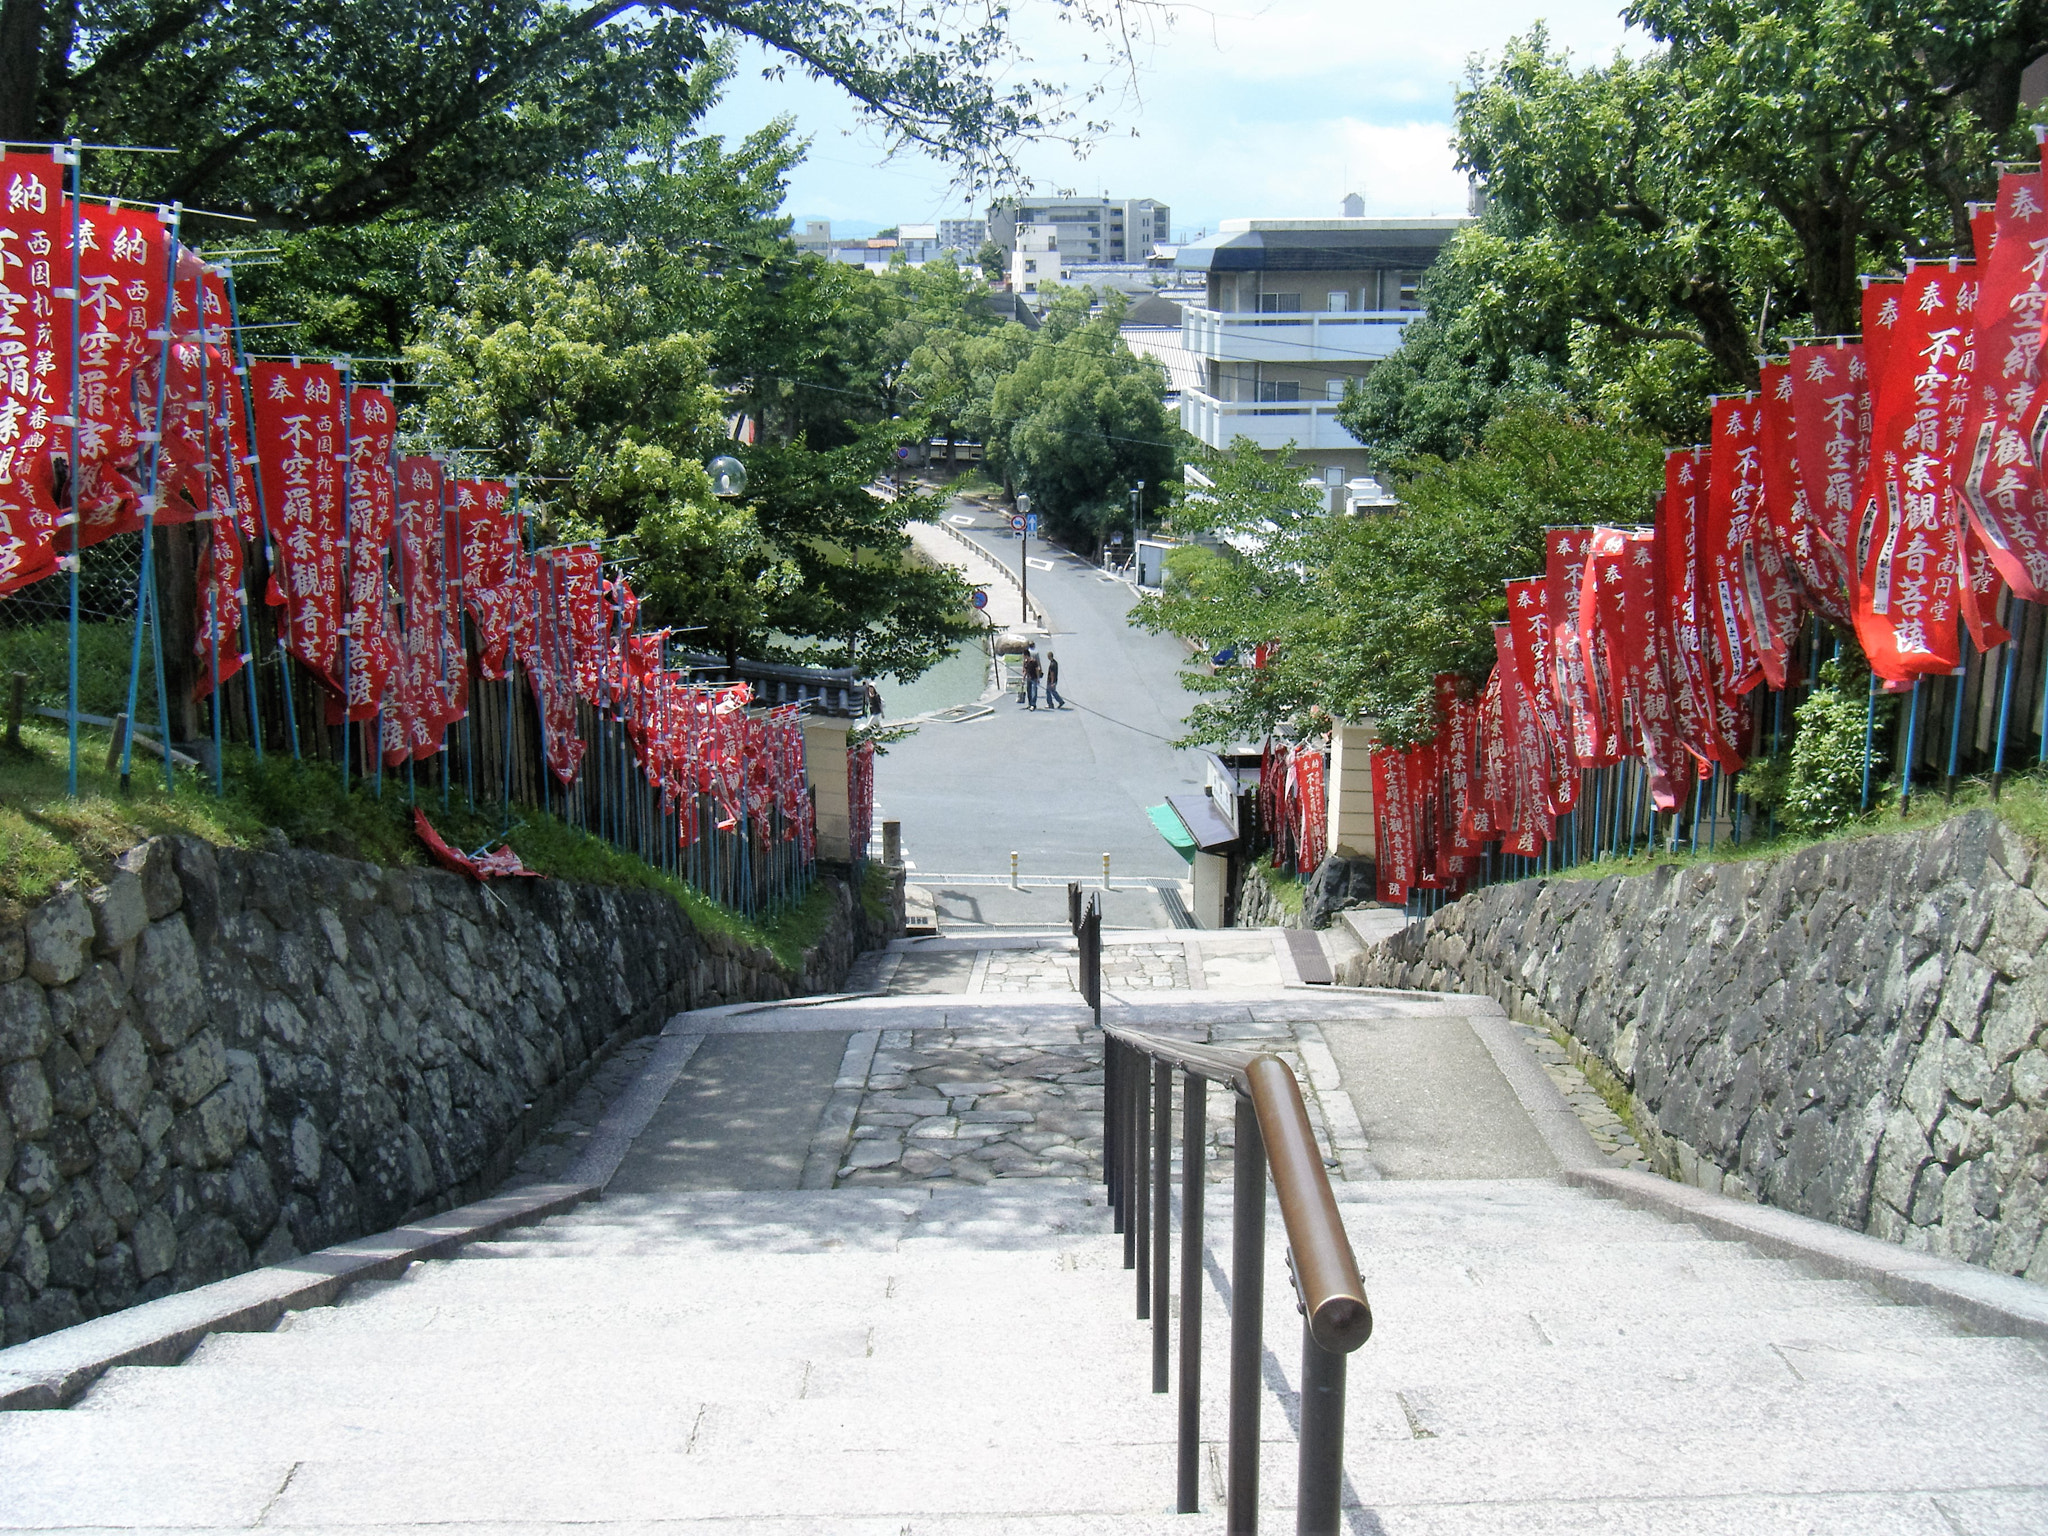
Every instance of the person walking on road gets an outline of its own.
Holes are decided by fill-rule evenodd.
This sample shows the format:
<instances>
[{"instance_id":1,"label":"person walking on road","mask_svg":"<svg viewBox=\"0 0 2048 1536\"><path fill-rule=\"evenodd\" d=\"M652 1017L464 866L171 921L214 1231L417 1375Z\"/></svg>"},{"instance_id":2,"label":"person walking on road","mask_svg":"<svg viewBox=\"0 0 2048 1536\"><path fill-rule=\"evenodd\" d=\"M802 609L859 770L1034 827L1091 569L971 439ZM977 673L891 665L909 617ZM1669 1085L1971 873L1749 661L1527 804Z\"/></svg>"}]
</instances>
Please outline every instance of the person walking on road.
<instances>
[{"instance_id":1,"label":"person walking on road","mask_svg":"<svg viewBox=\"0 0 2048 1536\"><path fill-rule=\"evenodd\" d=\"M1028 708L1035 711L1038 707L1038 691L1043 670L1034 650L1027 648L1024 654L1022 668L1025 685L1026 703Z\"/></svg>"},{"instance_id":2,"label":"person walking on road","mask_svg":"<svg viewBox=\"0 0 2048 1536\"><path fill-rule=\"evenodd\" d=\"M1058 692L1059 666L1055 652L1047 651L1044 676L1046 701L1049 708L1062 710L1065 706L1065 702Z\"/></svg>"}]
</instances>

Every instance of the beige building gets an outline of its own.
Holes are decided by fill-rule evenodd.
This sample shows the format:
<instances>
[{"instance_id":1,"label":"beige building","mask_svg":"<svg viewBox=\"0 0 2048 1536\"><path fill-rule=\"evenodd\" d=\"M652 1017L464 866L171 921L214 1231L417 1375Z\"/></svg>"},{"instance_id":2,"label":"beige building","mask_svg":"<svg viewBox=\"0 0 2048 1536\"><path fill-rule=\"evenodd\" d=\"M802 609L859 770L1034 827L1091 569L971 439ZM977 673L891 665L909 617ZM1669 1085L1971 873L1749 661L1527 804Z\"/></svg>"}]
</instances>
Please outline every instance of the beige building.
<instances>
[{"instance_id":1,"label":"beige building","mask_svg":"<svg viewBox=\"0 0 2048 1536\"><path fill-rule=\"evenodd\" d=\"M1238 219L1224 221L1216 234L1180 248L1175 261L1182 275L1206 282L1206 302L1184 310L1183 344L1202 364L1204 384L1181 394L1182 425L1202 442L1220 450L1242 436L1273 453L1293 443L1297 464L1329 486L1333 511L1362 511L1388 502L1369 474L1367 450L1335 419L1347 382L1364 377L1399 345L1403 330L1421 313L1420 286L1423 272L1456 231L1472 221L1463 218Z\"/></svg>"},{"instance_id":2,"label":"beige building","mask_svg":"<svg viewBox=\"0 0 2048 1536\"><path fill-rule=\"evenodd\" d=\"M1112 263L1142 263L1151 255L1153 246L1170 240L1170 208L1152 199L1096 198L1038 198L1001 200L989 206L986 236L1011 253L1020 248L1022 231L1034 225L1056 228L1067 261L1076 266Z\"/></svg>"}]
</instances>

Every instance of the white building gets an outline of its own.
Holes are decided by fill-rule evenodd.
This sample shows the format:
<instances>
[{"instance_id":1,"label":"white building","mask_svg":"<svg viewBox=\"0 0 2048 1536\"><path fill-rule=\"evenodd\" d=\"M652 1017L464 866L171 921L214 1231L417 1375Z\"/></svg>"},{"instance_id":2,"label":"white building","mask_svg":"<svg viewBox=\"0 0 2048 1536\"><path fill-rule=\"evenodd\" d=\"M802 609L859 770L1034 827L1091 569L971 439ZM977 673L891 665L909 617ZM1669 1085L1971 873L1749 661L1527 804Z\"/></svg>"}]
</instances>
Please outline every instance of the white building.
<instances>
[{"instance_id":1,"label":"white building","mask_svg":"<svg viewBox=\"0 0 2048 1536\"><path fill-rule=\"evenodd\" d=\"M937 236L940 249L954 252L963 265L971 263L988 237L988 226L984 219L957 219L953 220L940 220L937 226Z\"/></svg>"},{"instance_id":2,"label":"white building","mask_svg":"<svg viewBox=\"0 0 2048 1536\"><path fill-rule=\"evenodd\" d=\"M1170 208L1152 199L1092 198L1016 198L1000 200L990 205L986 236L1011 253L1019 247L1021 230L1035 226L1051 226L1058 232L1060 247L1071 266L1142 262L1151 255L1154 244L1170 241Z\"/></svg>"},{"instance_id":3,"label":"white building","mask_svg":"<svg viewBox=\"0 0 2048 1536\"><path fill-rule=\"evenodd\" d=\"M1208 446L1222 450L1242 436L1272 454L1293 443L1297 462L1329 487L1332 510L1359 511L1391 504L1369 475L1367 450L1335 418L1348 383L1363 378L1399 345L1404 329L1421 314L1421 275L1452 236L1471 220L1460 218L1226 219L1216 235L1181 247L1175 261L1185 277L1199 274L1206 284L1205 303L1187 307L1182 319L1183 344L1203 365L1204 386L1181 392L1182 426Z\"/></svg>"},{"instance_id":4,"label":"white building","mask_svg":"<svg viewBox=\"0 0 2048 1536\"><path fill-rule=\"evenodd\" d=\"M1043 287L1068 283L1070 274L1063 266L1057 227L1032 225L1015 231L1009 261L1009 285L1013 292L1035 303Z\"/></svg>"}]
</instances>

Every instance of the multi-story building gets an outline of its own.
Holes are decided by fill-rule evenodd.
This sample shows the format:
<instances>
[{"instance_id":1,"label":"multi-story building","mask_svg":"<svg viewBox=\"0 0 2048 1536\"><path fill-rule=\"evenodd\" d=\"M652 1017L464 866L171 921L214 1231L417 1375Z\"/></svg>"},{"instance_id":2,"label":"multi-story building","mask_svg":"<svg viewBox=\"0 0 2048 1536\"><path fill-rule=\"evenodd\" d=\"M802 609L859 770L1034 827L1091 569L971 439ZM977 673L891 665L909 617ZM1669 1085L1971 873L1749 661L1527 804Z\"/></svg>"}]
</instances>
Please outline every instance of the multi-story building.
<instances>
[{"instance_id":1,"label":"multi-story building","mask_svg":"<svg viewBox=\"0 0 2048 1536\"><path fill-rule=\"evenodd\" d=\"M988 237L988 227L985 220L975 219L939 220L937 227L939 248L943 251L952 251L963 264L971 263Z\"/></svg>"},{"instance_id":2,"label":"multi-story building","mask_svg":"<svg viewBox=\"0 0 2048 1536\"><path fill-rule=\"evenodd\" d=\"M827 220L804 220L801 232L792 231L791 239L800 251L828 252L832 245L831 221Z\"/></svg>"},{"instance_id":3,"label":"multi-story building","mask_svg":"<svg viewBox=\"0 0 2048 1536\"><path fill-rule=\"evenodd\" d=\"M990 205L986 235L1010 253L1018 248L1020 230L1036 225L1056 229L1063 259L1072 267L1108 263L1142 263L1149 258L1154 244L1170 240L1170 208L1152 199L1116 199L1102 198L1029 198L1001 200Z\"/></svg>"},{"instance_id":4,"label":"multi-story building","mask_svg":"<svg viewBox=\"0 0 2048 1536\"><path fill-rule=\"evenodd\" d=\"M1049 225L1029 225L1014 231L1009 256L1009 285L1012 292L1029 300L1036 300L1042 287L1061 284L1069 281L1069 271L1063 264L1065 258L1061 249L1058 227Z\"/></svg>"},{"instance_id":5,"label":"multi-story building","mask_svg":"<svg viewBox=\"0 0 2048 1536\"><path fill-rule=\"evenodd\" d=\"M1382 219L1346 217L1333 219L1225 219L1215 235L1180 247L1175 260L1183 275L1206 280L1206 303L1187 307L1182 322L1184 346L1202 363L1205 386L1181 392L1182 425L1202 442L1219 450L1244 436L1272 454L1293 443L1297 462L1329 486L1333 510L1361 510L1386 504L1384 493L1370 480L1367 450L1335 418L1348 382L1362 378L1398 346L1404 329L1421 313L1421 275L1467 218Z\"/></svg>"}]
</instances>

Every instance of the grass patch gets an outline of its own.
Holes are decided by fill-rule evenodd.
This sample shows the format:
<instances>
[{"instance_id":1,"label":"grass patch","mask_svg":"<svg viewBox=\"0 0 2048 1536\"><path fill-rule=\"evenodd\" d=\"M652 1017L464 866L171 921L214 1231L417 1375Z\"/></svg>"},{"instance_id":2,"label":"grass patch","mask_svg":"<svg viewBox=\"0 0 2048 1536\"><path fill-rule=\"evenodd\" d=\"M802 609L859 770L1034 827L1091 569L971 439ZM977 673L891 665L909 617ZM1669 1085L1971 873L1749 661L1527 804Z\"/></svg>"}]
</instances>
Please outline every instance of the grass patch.
<instances>
[{"instance_id":1,"label":"grass patch","mask_svg":"<svg viewBox=\"0 0 2048 1536\"><path fill-rule=\"evenodd\" d=\"M1972 810L1991 809L2036 853L2048 853L2048 775L2007 776L1998 802L1992 802L1988 779L1958 780L1952 802L1936 791L1915 793L1908 816L1899 815L1895 786L1878 795L1878 806L1848 825L1820 835L1784 834L1732 844L1723 837L1713 848L1684 846L1669 852L1660 845L1624 858L1610 857L1552 872L1542 878L1569 880L1597 880L1616 875L1640 875L1668 865L1681 868L1785 857L1814 845L1910 831L1927 831Z\"/></svg>"},{"instance_id":2,"label":"grass patch","mask_svg":"<svg viewBox=\"0 0 2048 1536\"><path fill-rule=\"evenodd\" d=\"M65 708L69 686L68 626L60 621L0 629L0 698L16 672L26 675L25 694L29 707ZM79 707L82 712L113 717L126 711L132 626L124 622L82 623L79 630ZM157 712L153 678L146 651L138 695L138 712L153 724Z\"/></svg>"},{"instance_id":3,"label":"grass patch","mask_svg":"<svg viewBox=\"0 0 2048 1536\"><path fill-rule=\"evenodd\" d=\"M1255 863L1249 872L1261 881L1276 902L1287 915L1298 917L1303 910L1306 883L1301 877Z\"/></svg>"},{"instance_id":4,"label":"grass patch","mask_svg":"<svg viewBox=\"0 0 2048 1536\"><path fill-rule=\"evenodd\" d=\"M225 794L216 798L211 777L184 771L168 793L155 760L138 757L128 794L104 765L109 732L82 727L79 797L66 794L67 745L63 728L41 721L24 724L20 752L0 748L0 916L16 917L66 880L102 881L120 853L151 836L182 833L227 847L256 847L275 827L293 844L390 867L421 866L428 861L413 826L404 772L386 773L381 796L357 777L344 792L337 766L271 753L260 764L246 751L230 748L224 762ZM749 922L675 877L541 810L521 807L507 841L528 867L551 877L599 885L657 891L675 900L696 929L769 950L792 971L831 920L831 891L817 884L802 902L765 922ZM468 809L458 789L443 811L438 783L421 776L415 788L431 822L451 845L470 851L499 840L503 814L495 805Z\"/></svg>"}]
</instances>

